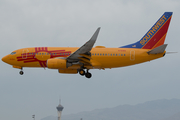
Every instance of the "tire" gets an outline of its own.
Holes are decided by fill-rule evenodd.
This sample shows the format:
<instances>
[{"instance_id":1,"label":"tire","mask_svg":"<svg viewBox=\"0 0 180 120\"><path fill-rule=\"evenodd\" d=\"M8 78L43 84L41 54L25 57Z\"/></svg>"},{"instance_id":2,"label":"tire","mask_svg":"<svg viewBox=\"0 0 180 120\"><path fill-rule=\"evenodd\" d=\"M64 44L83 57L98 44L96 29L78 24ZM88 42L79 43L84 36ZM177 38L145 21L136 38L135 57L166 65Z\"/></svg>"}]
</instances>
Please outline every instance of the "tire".
<instances>
[{"instance_id":1,"label":"tire","mask_svg":"<svg viewBox=\"0 0 180 120\"><path fill-rule=\"evenodd\" d=\"M88 72L85 74L86 79L87 78L91 78L92 76L92 74Z\"/></svg>"},{"instance_id":2,"label":"tire","mask_svg":"<svg viewBox=\"0 0 180 120\"><path fill-rule=\"evenodd\" d=\"M22 75L25 73L22 71L20 71L19 74Z\"/></svg>"},{"instance_id":3,"label":"tire","mask_svg":"<svg viewBox=\"0 0 180 120\"><path fill-rule=\"evenodd\" d=\"M79 72L80 75L83 76L85 75L85 71L82 69L80 69Z\"/></svg>"}]
</instances>

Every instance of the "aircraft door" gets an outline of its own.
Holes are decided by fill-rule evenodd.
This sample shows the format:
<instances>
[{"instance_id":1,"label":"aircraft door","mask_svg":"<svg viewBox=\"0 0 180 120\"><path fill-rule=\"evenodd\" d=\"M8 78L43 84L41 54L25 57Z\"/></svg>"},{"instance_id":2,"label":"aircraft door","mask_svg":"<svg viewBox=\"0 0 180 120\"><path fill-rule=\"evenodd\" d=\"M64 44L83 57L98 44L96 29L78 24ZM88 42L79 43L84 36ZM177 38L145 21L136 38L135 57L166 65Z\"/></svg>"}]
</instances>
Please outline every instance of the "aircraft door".
<instances>
[{"instance_id":1,"label":"aircraft door","mask_svg":"<svg viewBox=\"0 0 180 120\"><path fill-rule=\"evenodd\" d=\"M22 59L27 59L27 55L29 51L28 49L23 49L22 54Z\"/></svg>"},{"instance_id":2,"label":"aircraft door","mask_svg":"<svg viewBox=\"0 0 180 120\"><path fill-rule=\"evenodd\" d=\"M133 61L135 60L135 52L136 51L132 50L130 52L130 60Z\"/></svg>"}]
</instances>

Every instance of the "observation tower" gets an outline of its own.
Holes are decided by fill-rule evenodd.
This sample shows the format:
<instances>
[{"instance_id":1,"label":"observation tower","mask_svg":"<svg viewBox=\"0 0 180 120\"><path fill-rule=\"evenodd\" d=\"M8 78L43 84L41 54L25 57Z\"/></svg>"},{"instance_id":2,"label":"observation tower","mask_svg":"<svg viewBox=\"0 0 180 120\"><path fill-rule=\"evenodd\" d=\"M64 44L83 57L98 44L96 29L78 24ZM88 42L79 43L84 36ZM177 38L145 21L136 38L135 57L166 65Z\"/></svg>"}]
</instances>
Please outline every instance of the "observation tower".
<instances>
[{"instance_id":1,"label":"observation tower","mask_svg":"<svg viewBox=\"0 0 180 120\"><path fill-rule=\"evenodd\" d=\"M55 108L57 108L58 118L58 120L61 120L61 116L63 108L65 108L60 104L60 100L59 102L59 105Z\"/></svg>"}]
</instances>

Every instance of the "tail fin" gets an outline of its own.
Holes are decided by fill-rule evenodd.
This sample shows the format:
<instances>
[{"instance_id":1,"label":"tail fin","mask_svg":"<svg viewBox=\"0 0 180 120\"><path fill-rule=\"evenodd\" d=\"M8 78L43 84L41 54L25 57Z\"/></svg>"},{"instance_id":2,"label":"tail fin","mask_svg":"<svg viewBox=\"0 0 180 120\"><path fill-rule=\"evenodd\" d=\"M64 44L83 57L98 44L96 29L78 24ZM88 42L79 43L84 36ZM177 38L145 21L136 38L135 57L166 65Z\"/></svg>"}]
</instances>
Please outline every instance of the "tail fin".
<instances>
[{"instance_id":1,"label":"tail fin","mask_svg":"<svg viewBox=\"0 0 180 120\"><path fill-rule=\"evenodd\" d=\"M173 13L171 12L165 12L160 18L152 27L142 38L141 40L133 44L128 45L120 47L121 48L131 48L148 49L153 49L164 44L164 43L168 29L170 22Z\"/></svg>"}]
</instances>

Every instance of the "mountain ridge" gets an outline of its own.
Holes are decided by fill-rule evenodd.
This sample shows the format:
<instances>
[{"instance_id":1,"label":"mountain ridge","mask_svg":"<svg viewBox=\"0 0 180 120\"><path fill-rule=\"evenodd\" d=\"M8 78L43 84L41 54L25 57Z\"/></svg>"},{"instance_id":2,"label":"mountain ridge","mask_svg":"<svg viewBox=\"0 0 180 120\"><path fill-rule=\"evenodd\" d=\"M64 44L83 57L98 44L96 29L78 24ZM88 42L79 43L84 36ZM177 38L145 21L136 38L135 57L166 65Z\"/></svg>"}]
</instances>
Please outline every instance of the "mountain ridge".
<instances>
[{"instance_id":1,"label":"mountain ridge","mask_svg":"<svg viewBox=\"0 0 180 120\"><path fill-rule=\"evenodd\" d=\"M180 120L180 116L178 116L178 113L180 113L180 99L173 99L169 100L165 99L159 99L161 100L157 100L149 101L135 105L126 105L128 104L123 105L119 105L115 107L111 108L96 109L91 111L86 111L75 114L65 115L62 116L62 120L80 120L80 118L83 118L83 120L121 120L119 119L126 120L168 120L172 120L173 116L175 118L179 117ZM51 115L51 118L44 118L40 120L57 120L57 117L54 117L54 119Z\"/></svg>"}]
</instances>

